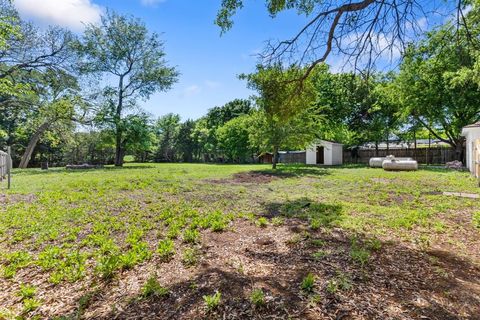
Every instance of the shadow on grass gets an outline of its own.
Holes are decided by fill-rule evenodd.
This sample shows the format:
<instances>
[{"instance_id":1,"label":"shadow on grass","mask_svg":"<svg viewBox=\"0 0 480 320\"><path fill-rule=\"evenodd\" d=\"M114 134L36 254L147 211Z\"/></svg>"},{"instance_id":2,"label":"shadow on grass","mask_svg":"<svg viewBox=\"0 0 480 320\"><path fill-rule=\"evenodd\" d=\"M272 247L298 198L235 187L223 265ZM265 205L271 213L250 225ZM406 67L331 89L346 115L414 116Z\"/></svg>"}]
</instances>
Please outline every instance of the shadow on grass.
<instances>
[{"instance_id":1,"label":"shadow on grass","mask_svg":"<svg viewBox=\"0 0 480 320\"><path fill-rule=\"evenodd\" d=\"M367 235L339 229L337 223L348 218L340 205L321 203L308 198L289 201L264 204L268 217L286 216L283 226L274 226L273 222L265 228L255 227L250 221L238 220L232 230L221 233L207 232L202 233L202 256L198 265L191 269L173 270L172 265L183 269L180 264L164 264L155 258L145 266L118 274L125 282L99 282L98 288L91 294L87 303L83 300L75 301L80 310L62 319L81 319L82 307L94 319L301 319L449 319L477 319L480 312L480 267L451 251L420 251L400 242L382 242ZM138 275L148 270L157 278L167 279L169 294L165 297L142 298L141 289L146 283L131 283L132 279L146 278ZM221 291L221 302L215 310L207 311L203 297ZM266 297L264 306L256 307L251 303L251 293L254 288L261 288ZM304 278L310 273L315 274L315 280L310 291L301 288ZM187 276L188 280L177 280L175 270ZM136 287L135 296L127 296L133 292L118 291ZM319 228L312 228L312 221L319 221ZM175 259L179 259L180 249ZM117 296L112 301L111 294ZM116 307L110 303L120 303Z\"/></svg>"},{"instance_id":2,"label":"shadow on grass","mask_svg":"<svg viewBox=\"0 0 480 320\"><path fill-rule=\"evenodd\" d=\"M64 167L52 167L47 170L43 170L39 168L19 169L12 169L12 175L20 175L18 176L27 175L44 175L60 173L79 173L109 171L135 170L141 170L157 168L153 165L143 164L129 164L122 167L117 167L108 165L108 166L101 167L88 169L67 169Z\"/></svg>"},{"instance_id":3,"label":"shadow on grass","mask_svg":"<svg viewBox=\"0 0 480 320\"><path fill-rule=\"evenodd\" d=\"M329 168L325 167L312 166L304 165L279 165L276 170L271 169L263 170L254 170L250 172L254 173L268 175L277 177L282 178L299 177L308 176L324 176L330 174Z\"/></svg>"},{"instance_id":4,"label":"shadow on grass","mask_svg":"<svg viewBox=\"0 0 480 320\"><path fill-rule=\"evenodd\" d=\"M319 227L332 227L344 219L344 215L342 213L342 206L337 204L329 204L317 202L308 198L301 198L299 199L286 201L282 203L278 202L273 202L265 204L265 216L271 218L277 216L281 216L289 218L296 218L308 221L312 221L312 223L317 223Z\"/></svg>"}]
</instances>

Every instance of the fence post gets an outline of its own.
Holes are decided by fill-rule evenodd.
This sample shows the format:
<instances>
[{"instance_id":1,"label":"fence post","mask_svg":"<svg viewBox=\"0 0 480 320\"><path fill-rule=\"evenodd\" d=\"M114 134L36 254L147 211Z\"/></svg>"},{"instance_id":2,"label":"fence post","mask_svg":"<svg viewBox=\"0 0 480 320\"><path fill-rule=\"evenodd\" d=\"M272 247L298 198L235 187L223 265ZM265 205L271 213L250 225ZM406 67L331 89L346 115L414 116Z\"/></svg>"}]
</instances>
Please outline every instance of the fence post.
<instances>
[{"instance_id":1,"label":"fence post","mask_svg":"<svg viewBox=\"0 0 480 320\"><path fill-rule=\"evenodd\" d=\"M11 152L11 146L7 147L7 155L8 153L7 162L7 189L10 189L11 185L11 171L12 167Z\"/></svg>"}]
</instances>

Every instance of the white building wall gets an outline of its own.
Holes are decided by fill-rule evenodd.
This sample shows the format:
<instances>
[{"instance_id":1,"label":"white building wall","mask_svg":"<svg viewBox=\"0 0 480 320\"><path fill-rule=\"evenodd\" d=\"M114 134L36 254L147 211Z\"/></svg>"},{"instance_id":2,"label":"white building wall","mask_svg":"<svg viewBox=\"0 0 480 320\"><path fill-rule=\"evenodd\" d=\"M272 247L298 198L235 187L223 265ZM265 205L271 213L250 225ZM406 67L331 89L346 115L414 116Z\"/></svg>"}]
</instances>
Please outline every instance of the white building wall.
<instances>
[{"instance_id":1,"label":"white building wall","mask_svg":"<svg viewBox=\"0 0 480 320\"><path fill-rule=\"evenodd\" d=\"M316 145L314 145L306 150L306 164L316 164Z\"/></svg>"},{"instance_id":2,"label":"white building wall","mask_svg":"<svg viewBox=\"0 0 480 320\"><path fill-rule=\"evenodd\" d=\"M314 144L306 149L306 164L310 164L312 165L317 164L317 155L316 151L318 146L324 146L324 161L323 165L329 166L334 165L339 165L343 164L343 145L330 142L326 141L321 141Z\"/></svg>"},{"instance_id":3,"label":"white building wall","mask_svg":"<svg viewBox=\"0 0 480 320\"><path fill-rule=\"evenodd\" d=\"M329 166L333 164L333 155L332 153L333 149L333 145L334 144L326 142L328 143L323 143L324 149L324 165L328 165Z\"/></svg>"},{"instance_id":4,"label":"white building wall","mask_svg":"<svg viewBox=\"0 0 480 320\"><path fill-rule=\"evenodd\" d=\"M343 163L343 145L337 144L333 144L332 147L333 147L332 154L332 165L342 165Z\"/></svg>"},{"instance_id":5,"label":"white building wall","mask_svg":"<svg viewBox=\"0 0 480 320\"><path fill-rule=\"evenodd\" d=\"M471 171L469 172L473 172L474 166L473 151L474 153L473 146L474 142L476 139L480 139L480 127L474 127L472 128L465 128L464 130L464 134L466 138L466 167Z\"/></svg>"}]
</instances>

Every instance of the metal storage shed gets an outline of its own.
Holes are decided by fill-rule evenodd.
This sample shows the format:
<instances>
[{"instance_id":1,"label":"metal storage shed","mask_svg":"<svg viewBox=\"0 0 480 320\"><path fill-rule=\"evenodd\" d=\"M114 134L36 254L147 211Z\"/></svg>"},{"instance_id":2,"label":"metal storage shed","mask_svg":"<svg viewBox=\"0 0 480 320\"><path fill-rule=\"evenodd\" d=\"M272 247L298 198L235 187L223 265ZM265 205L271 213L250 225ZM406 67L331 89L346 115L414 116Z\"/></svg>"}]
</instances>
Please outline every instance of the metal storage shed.
<instances>
[{"instance_id":1,"label":"metal storage shed","mask_svg":"<svg viewBox=\"0 0 480 320\"><path fill-rule=\"evenodd\" d=\"M330 166L331 165L343 165L343 144L325 140L319 140L312 144L306 151L306 164L314 164Z\"/></svg>"},{"instance_id":2,"label":"metal storage shed","mask_svg":"<svg viewBox=\"0 0 480 320\"><path fill-rule=\"evenodd\" d=\"M480 122L479 122L466 126L462 130L462 134L466 139L466 161L465 165L471 172L477 175L476 169L476 165L478 165L476 157L475 157L478 152L480 152L478 149L478 144L480 141Z\"/></svg>"}]
</instances>

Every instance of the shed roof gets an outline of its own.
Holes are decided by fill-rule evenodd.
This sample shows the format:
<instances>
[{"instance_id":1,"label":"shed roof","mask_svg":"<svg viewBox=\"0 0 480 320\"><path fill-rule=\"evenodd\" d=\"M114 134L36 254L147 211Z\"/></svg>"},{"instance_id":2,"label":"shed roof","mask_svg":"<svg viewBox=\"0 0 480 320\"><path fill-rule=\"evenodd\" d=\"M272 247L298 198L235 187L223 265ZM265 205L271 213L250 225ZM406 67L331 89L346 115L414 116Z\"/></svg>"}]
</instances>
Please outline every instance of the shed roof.
<instances>
[{"instance_id":1,"label":"shed roof","mask_svg":"<svg viewBox=\"0 0 480 320\"><path fill-rule=\"evenodd\" d=\"M462 133L461 131L462 136L466 136L467 132L473 130L480 130L480 122L477 122L466 126L462 128Z\"/></svg>"},{"instance_id":2,"label":"shed roof","mask_svg":"<svg viewBox=\"0 0 480 320\"><path fill-rule=\"evenodd\" d=\"M480 127L480 121L478 122L477 122L473 124L468 125L462 128L471 128Z\"/></svg>"}]
</instances>

